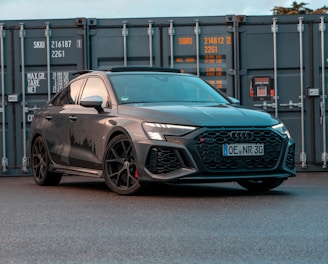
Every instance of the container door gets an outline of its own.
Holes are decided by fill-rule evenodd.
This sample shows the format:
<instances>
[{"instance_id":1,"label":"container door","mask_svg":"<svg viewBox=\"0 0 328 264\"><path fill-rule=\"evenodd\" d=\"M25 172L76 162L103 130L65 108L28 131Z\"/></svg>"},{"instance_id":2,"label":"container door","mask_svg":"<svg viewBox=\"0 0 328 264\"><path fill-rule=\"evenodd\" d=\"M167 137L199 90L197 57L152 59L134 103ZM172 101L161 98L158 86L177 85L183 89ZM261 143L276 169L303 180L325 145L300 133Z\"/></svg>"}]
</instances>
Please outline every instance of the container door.
<instances>
[{"instance_id":1,"label":"container door","mask_svg":"<svg viewBox=\"0 0 328 264\"><path fill-rule=\"evenodd\" d=\"M84 37L84 19L79 20L53 20L48 22L44 21L28 21L25 23L20 23L12 21L8 24L4 23L5 37L6 42L4 48L6 51L5 64L8 64L6 69L4 90L6 110L4 115L8 117L4 124L9 120L5 148L7 155L6 175L16 175L22 173L30 173L28 166L27 147L27 142L29 134L29 127L34 115L34 111L38 109L42 106L71 79L73 73L84 68L85 64Z\"/></svg>"},{"instance_id":2,"label":"container door","mask_svg":"<svg viewBox=\"0 0 328 264\"><path fill-rule=\"evenodd\" d=\"M128 21L99 19L101 20L89 20L90 51L91 63L90 61L91 69L97 70L107 70L112 67L119 66L160 66L160 61L159 52L160 48L158 27L154 23L153 21L141 20L130 20Z\"/></svg>"},{"instance_id":3,"label":"container door","mask_svg":"<svg viewBox=\"0 0 328 264\"><path fill-rule=\"evenodd\" d=\"M321 40L314 35L313 23L319 17L313 16L299 17L295 16L277 17L247 17L247 23L240 29L240 43L241 65L240 75L242 91L242 104L264 110L282 120L288 128L296 142L296 161L300 169L311 169L318 165L319 147L322 152L323 136L319 137L319 131L323 130L321 125L313 120L320 120L320 107L320 87L321 83L318 79L321 67L319 63L320 54L317 55L320 43L314 48L315 39ZM320 142L315 143L315 139Z\"/></svg>"},{"instance_id":4,"label":"container door","mask_svg":"<svg viewBox=\"0 0 328 264\"><path fill-rule=\"evenodd\" d=\"M208 18L201 18L197 19L185 18L170 20L168 27L163 30L163 62L165 67L169 67L181 69L185 72L197 75L208 82L213 86L232 96L234 95L233 86L234 88L234 74L233 51L234 47L233 42L234 38L232 33L233 19L227 19L224 17Z\"/></svg>"},{"instance_id":5,"label":"container door","mask_svg":"<svg viewBox=\"0 0 328 264\"><path fill-rule=\"evenodd\" d=\"M234 71L233 67L233 28L234 16L228 18L224 17L182 18L168 19L162 18L147 20L143 19L119 20L89 20L89 27L91 54L91 68L105 70L117 66L137 66L135 65L170 67L180 69L187 73L191 73L199 76L207 81L215 87L222 90L233 96Z\"/></svg>"}]
</instances>

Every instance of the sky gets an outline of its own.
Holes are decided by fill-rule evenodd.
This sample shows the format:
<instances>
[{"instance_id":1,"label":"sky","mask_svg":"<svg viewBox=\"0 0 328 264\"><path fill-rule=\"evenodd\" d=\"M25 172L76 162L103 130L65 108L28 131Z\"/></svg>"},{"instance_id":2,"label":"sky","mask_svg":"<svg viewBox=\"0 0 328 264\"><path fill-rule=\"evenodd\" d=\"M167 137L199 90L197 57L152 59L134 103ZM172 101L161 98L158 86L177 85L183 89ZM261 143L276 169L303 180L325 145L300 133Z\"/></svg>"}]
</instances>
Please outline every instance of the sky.
<instances>
[{"instance_id":1,"label":"sky","mask_svg":"<svg viewBox=\"0 0 328 264\"><path fill-rule=\"evenodd\" d=\"M207 16L242 15L250 16L259 15L272 15L272 9L276 6L290 7L293 1L281 0L0 0L0 20L43 19L58 19L82 17L89 18L131 18L164 17ZM327 4L327 0L299 0L298 3L304 2L309 4L305 7L312 9L317 9Z\"/></svg>"}]
</instances>

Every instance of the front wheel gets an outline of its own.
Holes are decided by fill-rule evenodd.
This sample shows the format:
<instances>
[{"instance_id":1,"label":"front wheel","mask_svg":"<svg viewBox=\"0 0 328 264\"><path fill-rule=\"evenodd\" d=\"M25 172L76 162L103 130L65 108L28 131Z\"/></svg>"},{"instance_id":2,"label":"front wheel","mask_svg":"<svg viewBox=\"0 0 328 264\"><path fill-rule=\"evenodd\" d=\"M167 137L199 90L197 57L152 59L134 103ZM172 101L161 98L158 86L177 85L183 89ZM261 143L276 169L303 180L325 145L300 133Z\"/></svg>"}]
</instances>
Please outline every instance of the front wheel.
<instances>
[{"instance_id":1,"label":"front wheel","mask_svg":"<svg viewBox=\"0 0 328 264\"><path fill-rule=\"evenodd\" d=\"M50 162L48 152L44 140L40 135L33 143L31 153L31 160L32 172L34 180L35 183L39 185L44 185L49 186L58 185L62 177L62 174L55 173L49 172L49 164Z\"/></svg>"},{"instance_id":2,"label":"front wheel","mask_svg":"<svg viewBox=\"0 0 328 264\"><path fill-rule=\"evenodd\" d=\"M133 144L126 136L122 134L115 137L109 142L104 159L104 176L106 184L111 190L119 194L126 195L130 195L134 194L140 190L141 186L138 179L138 173L136 167L136 156Z\"/></svg>"},{"instance_id":3,"label":"front wheel","mask_svg":"<svg viewBox=\"0 0 328 264\"><path fill-rule=\"evenodd\" d=\"M242 180L238 181L238 184L243 187L250 191L257 191L255 192L267 191L275 188L279 186L283 183L285 179L275 178L271 179L257 180Z\"/></svg>"}]
</instances>

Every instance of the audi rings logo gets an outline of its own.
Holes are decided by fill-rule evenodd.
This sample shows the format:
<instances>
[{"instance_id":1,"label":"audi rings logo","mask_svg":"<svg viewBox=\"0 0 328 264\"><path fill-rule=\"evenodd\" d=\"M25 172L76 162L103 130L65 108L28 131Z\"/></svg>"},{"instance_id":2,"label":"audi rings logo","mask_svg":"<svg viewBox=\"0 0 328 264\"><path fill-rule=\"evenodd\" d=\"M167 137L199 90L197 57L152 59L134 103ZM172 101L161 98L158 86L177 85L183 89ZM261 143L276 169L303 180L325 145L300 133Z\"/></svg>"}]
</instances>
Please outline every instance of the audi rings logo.
<instances>
[{"instance_id":1,"label":"audi rings logo","mask_svg":"<svg viewBox=\"0 0 328 264\"><path fill-rule=\"evenodd\" d=\"M237 140L249 140L253 138L253 133L249 131L234 131L230 132L230 138Z\"/></svg>"}]
</instances>

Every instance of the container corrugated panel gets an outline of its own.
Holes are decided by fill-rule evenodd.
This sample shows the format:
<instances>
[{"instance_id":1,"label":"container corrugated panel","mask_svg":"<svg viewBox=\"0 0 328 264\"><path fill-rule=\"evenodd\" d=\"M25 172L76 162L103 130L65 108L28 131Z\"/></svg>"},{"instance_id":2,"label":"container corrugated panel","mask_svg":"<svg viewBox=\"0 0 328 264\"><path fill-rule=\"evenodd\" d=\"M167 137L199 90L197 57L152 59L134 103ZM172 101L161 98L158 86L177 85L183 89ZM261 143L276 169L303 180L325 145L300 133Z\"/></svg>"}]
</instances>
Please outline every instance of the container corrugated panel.
<instances>
[{"instance_id":1,"label":"container corrugated panel","mask_svg":"<svg viewBox=\"0 0 328 264\"><path fill-rule=\"evenodd\" d=\"M322 51L327 54L327 32L324 36L326 45L321 42L321 32L320 27L322 20L322 16L316 15L307 15L302 17L296 16L285 16L247 17L247 22L239 26L240 68L240 86L242 104L267 111L283 120L289 129L296 142L296 160L301 169L313 168L317 165L322 168L326 167L325 149L327 136L323 122L323 116L320 110L322 99L326 94L322 86L321 76L321 60L324 56L324 68L327 68L327 55L322 55ZM327 75L327 69L325 69L323 75ZM327 76L324 80L327 86Z\"/></svg>"},{"instance_id":2,"label":"container corrugated panel","mask_svg":"<svg viewBox=\"0 0 328 264\"><path fill-rule=\"evenodd\" d=\"M1 21L2 29L1 35L2 45L0 46L2 57L0 66L3 70L1 76L2 81L3 79L1 97L3 101L1 129L2 135L1 145L2 153L2 175L16 175L23 172L29 173L27 158L26 142L28 137L29 125L33 117L34 110L39 108L43 105L72 78L73 73L86 67L86 54L85 43L86 19L82 19L52 20L3 21Z\"/></svg>"},{"instance_id":3,"label":"container corrugated panel","mask_svg":"<svg viewBox=\"0 0 328 264\"><path fill-rule=\"evenodd\" d=\"M90 19L89 22L91 69L106 69L117 66L134 66L138 65L155 66L178 68L187 73L195 74L200 76L217 88L222 90L232 95L234 77L229 73L233 72L233 32L232 27L235 17L232 16L228 17L204 17L200 18L194 17L177 18L127 19Z\"/></svg>"}]
</instances>

